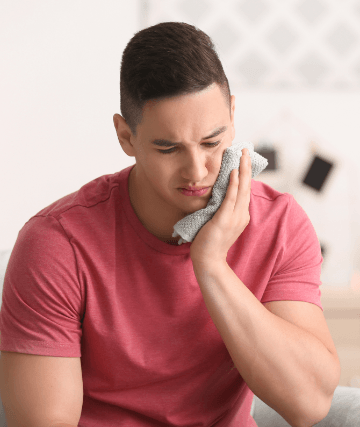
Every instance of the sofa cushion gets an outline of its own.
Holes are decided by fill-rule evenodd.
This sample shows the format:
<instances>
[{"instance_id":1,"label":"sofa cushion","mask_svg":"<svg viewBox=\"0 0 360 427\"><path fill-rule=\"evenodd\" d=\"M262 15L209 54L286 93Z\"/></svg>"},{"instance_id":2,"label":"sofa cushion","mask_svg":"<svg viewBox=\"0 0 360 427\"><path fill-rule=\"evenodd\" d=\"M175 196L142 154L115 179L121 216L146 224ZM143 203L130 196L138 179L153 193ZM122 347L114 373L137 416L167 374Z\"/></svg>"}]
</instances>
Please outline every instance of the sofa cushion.
<instances>
[{"instance_id":1,"label":"sofa cushion","mask_svg":"<svg viewBox=\"0 0 360 427\"><path fill-rule=\"evenodd\" d=\"M360 388L342 386L338 386L335 391L330 410L326 417L314 426L318 427L360 427ZM253 417L258 427L292 427L277 412L267 405L256 396L254 396L255 404L255 408Z\"/></svg>"}]
</instances>

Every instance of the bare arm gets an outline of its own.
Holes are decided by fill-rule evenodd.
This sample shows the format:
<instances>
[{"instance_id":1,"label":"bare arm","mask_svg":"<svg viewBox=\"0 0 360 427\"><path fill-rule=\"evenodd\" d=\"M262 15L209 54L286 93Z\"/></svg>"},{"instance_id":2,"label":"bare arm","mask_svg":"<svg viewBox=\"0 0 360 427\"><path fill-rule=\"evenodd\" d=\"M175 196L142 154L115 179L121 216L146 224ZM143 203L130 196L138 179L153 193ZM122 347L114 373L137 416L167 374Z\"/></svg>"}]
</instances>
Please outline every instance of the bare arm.
<instances>
[{"instance_id":1,"label":"bare arm","mask_svg":"<svg viewBox=\"0 0 360 427\"><path fill-rule=\"evenodd\" d=\"M77 427L81 415L83 400L83 385L80 358L58 357L52 357L2 351L0 361L0 390L7 421L8 427Z\"/></svg>"},{"instance_id":2,"label":"bare arm","mask_svg":"<svg viewBox=\"0 0 360 427\"><path fill-rule=\"evenodd\" d=\"M255 395L279 413L293 427L314 425L326 416L330 408L332 397L339 380L339 364L335 357L321 341L312 334L290 322L268 311L238 277L228 264L209 262L193 262L195 274L210 315L223 339L238 371Z\"/></svg>"}]
</instances>

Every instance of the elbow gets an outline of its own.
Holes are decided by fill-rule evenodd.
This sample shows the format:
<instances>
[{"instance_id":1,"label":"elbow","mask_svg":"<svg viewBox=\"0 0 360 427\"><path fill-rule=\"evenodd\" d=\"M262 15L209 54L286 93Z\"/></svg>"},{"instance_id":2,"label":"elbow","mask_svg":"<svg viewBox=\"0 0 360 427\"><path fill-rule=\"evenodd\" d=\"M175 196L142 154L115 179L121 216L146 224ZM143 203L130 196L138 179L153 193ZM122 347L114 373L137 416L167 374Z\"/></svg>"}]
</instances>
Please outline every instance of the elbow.
<instances>
[{"instance_id":1,"label":"elbow","mask_svg":"<svg viewBox=\"0 0 360 427\"><path fill-rule=\"evenodd\" d=\"M319 423L321 421L325 418L326 418L330 410L333 397L334 393L333 393L330 398L327 398L321 408L321 410L319 414L318 413L318 418L315 424ZM311 425L313 425L312 423ZM320 408L319 409L320 411Z\"/></svg>"},{"instance_id":2,"label":"elbow","mask_svg":"<svg viewBox=\"0 0 360 427\"><path fill-rule=\"evenodd\" d=\"M329 400L329 398L320 400L317 401L315 406L314 404L312 408L307 408L302 412L297 421L293 424L293 427L311 427L317 424L325 418L328 414L330 410L333 394Z\"/></svg>"},{"instance_id":3,"label":"elbow","mask_svg":"<svg viewBox=\"0 0 360 427\"><path fill-rule=\"evenodd\" d=\"M334 395L337 386L339 382L340 376L340 365L338 362L338 369L335 371L334 380L332 384L332 393L324 395L319 393L311 398L311 401L307 400L307 402L303 401L302 404L302 409L301 416L299 416L298 423L295 423L294 426L304 427L308 427L313 426L321 421L326 418L329 413Z\"/></svg>"}]
</instances>

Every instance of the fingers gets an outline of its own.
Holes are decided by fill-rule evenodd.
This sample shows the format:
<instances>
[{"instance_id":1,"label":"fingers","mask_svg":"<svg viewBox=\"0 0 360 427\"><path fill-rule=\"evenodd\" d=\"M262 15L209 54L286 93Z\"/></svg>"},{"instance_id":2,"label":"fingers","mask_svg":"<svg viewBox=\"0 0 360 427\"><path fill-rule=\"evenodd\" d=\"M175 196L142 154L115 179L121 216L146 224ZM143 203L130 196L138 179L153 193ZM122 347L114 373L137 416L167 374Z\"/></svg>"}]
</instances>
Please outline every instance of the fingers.
<instances>
[{"instance_id":1,"label":"fingers","mask_svg":"<svg viewBox=\"0 0 360 427\"><path fill-rule=\"evenodd\" d=\"M240 180L242 181L243 187L244 189L248 188L249 184L251 184L251 171L252 173L251 166L251 159L247 149L243 149L242 151L242 155L240 161L240 173L241 177ZM249 181L250 178L250 183Z\"/></svg>"},{"instance_id":2,"label":"fingers","mask_svg":"<svg viewBox=\"0 0 360 427\"><path fill-rule=\"evenodd\" d=\"M223 201L221 206L225 210L229 208L226 206L232 206L232 211L237 201L239 186L239 170L237 169L233 169L230 174L230 182L227 188L227 189L224 201Z\"/></svg>"},{"instance_id":3,"label":"fingers","mask_svg":"<svg viewBox=\"0 0 360 427\"><path fill-rule=\"evenodd\" d=\"M243 150L242 148L242 155L240 160L240 164L243 161L244 162L248 164L248 162L251 166L251 160L250 155L248 149L244 148Z\"/></svg>"},{"instance_id":4,"label":"fingers","mask_svg":"<svg viewBox=\"0 0 360 427\"><path fill-rule=\"evenodd\" d=\"M234 185L238 185L239 181L239 170L237 169L233 169L231 172L232 176L231 174L231 183Z\"/></svg>"},{"instance_id":5,"label":"fingers","mask_svg":"<svg viewBox=\"0 0 360 427\"><path fill-rule=\"evenodd\" d=\"M232 169L230 177L230 183L234 185L240 186L240 190L246 191L251 183L251 159L247 149L244 148L242 151L242 156L241 156L239 169Z\"/></svg>"},{"instance_id":6,"label":"fingers","mask_svg":"<svg viewBox=\"0 0 360 427\"><path fill-rule=\"evenodd\" d=\"M238 187L238 195L236 204L240 209L244 209L248 210L250 202L251 184L252 171L251 164L251 159L247 149L242 149L242 155L240 161L240 167Z\"/></svg>"},{"instance_id":7,"label":"fingers","mask_svg":"<svg viewBox=\"0 0 360 427\"><path fill-rule=\"evenodd\" d=\"M250 156L247 151L247 149L243 149L242 152L239 169L232 169L230 176L230 184L227 191L227 196L229 203L237 204L242 201L242 206L249 205L250 201L250 192L252 171L251 170L251 160Z\"/></svg>"}]
</instances>

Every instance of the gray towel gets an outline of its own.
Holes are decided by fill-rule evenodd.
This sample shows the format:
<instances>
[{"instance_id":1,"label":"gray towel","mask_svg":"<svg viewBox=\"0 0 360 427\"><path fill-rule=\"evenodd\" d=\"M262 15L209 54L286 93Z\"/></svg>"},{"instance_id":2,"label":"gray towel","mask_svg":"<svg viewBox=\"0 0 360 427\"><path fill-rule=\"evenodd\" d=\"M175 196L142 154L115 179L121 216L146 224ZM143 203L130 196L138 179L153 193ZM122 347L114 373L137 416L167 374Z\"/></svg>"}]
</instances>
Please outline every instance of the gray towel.
<instances>
[{"instance_id":1,"label":"gray towel","mask_svg":"<svg viewBox=\"0 0 360 427\"><path fill-rule=\"evenodd\" d=\"M268 163L267 159L263 157L254 151L254 145L250 142L241 142L233 145L225 150L223 156L219 174L212 190L212 195L206 207L188 215L174 225L174 232L171 237L181 237L178 242L179 246L183 243L192 242L203 225L209 221L213 217L223 201L230 181L230 174L233 169L239 169L240 165L240 159L242 155L241 149L247 148L251 159L252 173L252 179L267 167Z\"/></svg>"}]
</instances>

